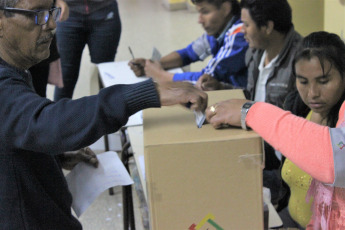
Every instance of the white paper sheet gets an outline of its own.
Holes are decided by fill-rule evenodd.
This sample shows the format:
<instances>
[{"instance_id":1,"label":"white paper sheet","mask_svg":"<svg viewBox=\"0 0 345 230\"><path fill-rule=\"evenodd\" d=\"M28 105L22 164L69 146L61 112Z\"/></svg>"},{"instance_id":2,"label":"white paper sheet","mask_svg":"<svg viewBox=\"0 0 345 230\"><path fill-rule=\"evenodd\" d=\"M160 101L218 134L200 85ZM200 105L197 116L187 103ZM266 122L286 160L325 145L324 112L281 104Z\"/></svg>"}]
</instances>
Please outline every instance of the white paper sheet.
<instances>
[{"instance_id":1,"label":"white paper sheet","mask_svg":"<svg viewBox=\"0 0 345 230\"><path fill-rule=\"evenodd\" d=\"M93 167L82 162L75 166L74 168L66 177L69 189L72 195L73 199L72 207L78 217L85 211L100 194L111 187L122 185L126 185L133 184L133 181L130 176L123 164L119 158L116 152L109 151L101 154L96 155L99 161L98 169Z\"/></svg>"},{"instance_id":2,"label":"white paper sheet","mask_svg":"<svg viewBox=\"0 0 345 230\"><path fill-rule=\"evenodd\" d=\"M107 87L118 84L132 84L140 82L149 79L146 77L136 77L134 73L130 68L128 65L128 61L121 61L119 62L110 62L102 63L98 64L98 68L101 75L102 82L104 87Z\"/></svg>"}]
</instances>

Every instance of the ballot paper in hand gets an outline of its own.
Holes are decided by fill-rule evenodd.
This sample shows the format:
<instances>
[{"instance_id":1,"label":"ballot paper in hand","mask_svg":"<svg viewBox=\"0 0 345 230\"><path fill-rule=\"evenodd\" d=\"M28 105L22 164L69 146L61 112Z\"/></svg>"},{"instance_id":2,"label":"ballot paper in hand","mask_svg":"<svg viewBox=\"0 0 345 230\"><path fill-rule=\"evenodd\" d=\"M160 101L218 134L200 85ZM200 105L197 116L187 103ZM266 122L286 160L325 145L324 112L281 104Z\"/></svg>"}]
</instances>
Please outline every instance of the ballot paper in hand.
<instances>
[{"instance_id":1,"label":"ballot paper in hand","mask_svg":"<svg viewBox=\"0 0 345 230\"><path fill-rule=\"evenodd\" d=\"M72 207L78 217L85 211L100 194L111 187L122 185L120 186L126 185L133 184L133 180L131 178L128 172L119 158L116 152L109 151L101 154L96 155L99 161L98 169L83 162L82 162L75 166L74 168L66 177L69 189L72 195L73 199Z\"/></svg>"},{"instance_id":2,"label":"ballot paper in hand","mask_svg":"<svg viewBox=\"0 0 345 230\"><path fill-rule=\"evenodd\" d=\"M205 121L206 117L205 113L200 111L194 111L196 124L198 128L201 128Z\"/></svg>"},{"instance_id":3,"label":"ballot paper in hand","mask_svg":"<svg viewBox=\"0 0 345 230\"><path fill-rule=\"evenodd\" d=\"M153 47L152 55L151 60L155 61L159 61L160 60L162 55L161 54L156 47Z\"/></svg>"}]
</instances>

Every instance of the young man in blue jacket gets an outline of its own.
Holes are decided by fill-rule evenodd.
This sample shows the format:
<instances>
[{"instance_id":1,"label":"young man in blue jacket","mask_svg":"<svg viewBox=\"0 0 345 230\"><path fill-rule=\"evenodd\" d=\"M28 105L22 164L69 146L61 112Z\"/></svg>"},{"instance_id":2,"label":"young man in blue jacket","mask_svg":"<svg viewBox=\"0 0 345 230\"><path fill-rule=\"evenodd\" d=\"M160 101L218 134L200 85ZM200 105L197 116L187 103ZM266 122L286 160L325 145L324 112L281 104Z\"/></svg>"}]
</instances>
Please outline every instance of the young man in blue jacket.
<instances>
[{"instance_id":1,"label":"young man in blue jacket","mask_svg":"<svg viewBox=\"0 0 345 230\"><path fill-rule=\"evenodd\" d=\"M210 79L229 85L246 88L247 82L247 72L245 64L245 55L248 45L241 30L243 24L240 19L240 8L237 0L193 0L200 17L198 21L203 27L206 32L200 37L185 48L173 52L161 58L159 62L153 62L149 60L141 58L130 60L129 65L137 76L147 75L158 81L189 81L193 83L204 82ZM173 68L185 66L191 63L204 60L212 54L212 59L208 62L207 66L198 72L170 73L165 70ZM212 90L205 88L201 88L205 90ZM224 86L221 83L220 87Z\"/></svg>"}]
</instances>

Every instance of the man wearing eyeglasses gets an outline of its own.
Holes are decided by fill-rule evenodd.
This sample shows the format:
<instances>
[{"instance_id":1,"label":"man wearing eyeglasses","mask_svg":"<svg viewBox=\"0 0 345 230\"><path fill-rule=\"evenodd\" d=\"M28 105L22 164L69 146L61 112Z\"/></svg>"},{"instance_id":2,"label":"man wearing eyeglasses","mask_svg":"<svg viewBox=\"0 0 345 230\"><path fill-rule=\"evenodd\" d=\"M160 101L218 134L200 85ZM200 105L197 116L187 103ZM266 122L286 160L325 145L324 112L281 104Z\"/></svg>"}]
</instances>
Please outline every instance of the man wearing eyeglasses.
<instances>
[{"instance_id":1,"label":"man wearing eyeglasses","mask_svg":"<svg viewBox=\"0 0 345 230\"><path fill-rule=\"evenodd\" d=\"M5 230L23 229L44 230L50 229L73 230L82 229L81 223L71 214L72 198L70 194L57 156L61 153L80 149L93 143L102 136L116 131L127 122L129 116L142 109L177 104L191 104L191 108L197 110L205 110L207 103L207 95L188 83L165 83L157 84L150 80L131 85L112 86L104 89L97 95L82 98L77 100L63 99L57 102L53 102L36 94L32 87L30 72L26 69L48 57L49 53L49 48L60 10L54 6L52 0L0 0L0 141L0 229Z\"/></svg>"},{"instance_id":2,"label":"man wearing eyeglasses","mask_svg":"<svg viewBox=\"0 0 345 230\"><path fill-rule=\"evenodd\" d=\"M56 39L56 35L54 35L52 42L50 46L50 56L46 59L35 65L29 68L29 70L32 76L32 80L34 88L37 94L43 97L47 97L47 88L48 84L57 86L62 88L63 84L60 54L58 51ZM69 8L67 4L62 0L56 0L56 6L61 8L61 13L58 21L64 21L68 19L69 15Z\"/></svg>"}]
</instances>

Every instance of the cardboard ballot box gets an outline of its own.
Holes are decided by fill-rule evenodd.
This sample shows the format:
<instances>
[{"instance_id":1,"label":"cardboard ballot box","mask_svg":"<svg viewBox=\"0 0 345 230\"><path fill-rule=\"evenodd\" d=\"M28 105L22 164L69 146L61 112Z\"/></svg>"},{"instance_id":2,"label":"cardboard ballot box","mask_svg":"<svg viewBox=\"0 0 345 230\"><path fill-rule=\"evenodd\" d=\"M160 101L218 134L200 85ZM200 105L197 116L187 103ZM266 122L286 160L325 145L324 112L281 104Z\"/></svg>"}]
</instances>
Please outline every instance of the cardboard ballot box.
<instances>
[{"instance_id":1,"label":"cardboard ballot box","mask_svg":"<svg viewBox=\"0 0 345 230\"><path fill-rule=\"evenodd\" d=\"M230 128L215 130L209 123L198 129L195 120L194 113L180 106L157 109L144 110L143 114L144 122L144 146L146 177L150 218L150 226L152 230L192 230L197 229L204 230L208 229L241 230L256 230L263 229L262 160L262 140L254 131L245 131L239 128ZM232 98L245 98L241 90L209 91L209 105L216 102Z\"/></svg>"}]
</instances>

